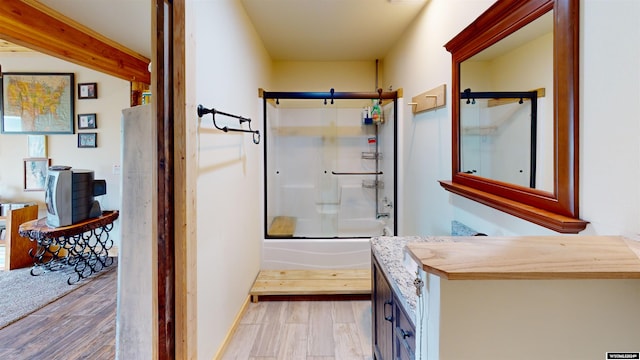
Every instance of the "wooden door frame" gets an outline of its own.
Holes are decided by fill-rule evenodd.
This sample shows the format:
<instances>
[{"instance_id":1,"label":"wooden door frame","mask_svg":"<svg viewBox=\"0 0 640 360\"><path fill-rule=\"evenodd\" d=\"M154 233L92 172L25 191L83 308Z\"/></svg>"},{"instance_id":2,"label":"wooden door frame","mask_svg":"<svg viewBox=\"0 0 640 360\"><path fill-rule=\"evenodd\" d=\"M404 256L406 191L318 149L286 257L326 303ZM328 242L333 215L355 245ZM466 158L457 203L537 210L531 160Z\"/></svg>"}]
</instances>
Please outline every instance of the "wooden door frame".
<instances>
[{"instance_id":1,"label":"wooden door frame","mask_svg":"<svg viewBox=\"0 0 640 360\"><path fill-rule=\"evenodd\" d=\"M174 245L173 170L173 96L172 85L173 81L172 72L173 63L172 44L173 4L171 0L156 0L155 25L155 58L153 62L154 66L156 123L157 127L157 177L158 181L157 196L157 294L158 324L158 360L175 359L175 328L174 324L175 314L175 266L173 254Z\"/></svg>"},{"instance_id":2,"label":"wooden door frame","mask_svg":"<svg viewBox=\"0 0 640 360\"><path fill-rule=\"evenodd\" d=\"M157 220L158 234L157 295L158 317L152 320L158 323L158 359L193 359L197 357L197 334L195 289L196 283L195 244L187 244L186 208L187 200L186 186L185 55L185 0L155 0L150 3L151 20L152 64L152 74L148 70L149 60L110 40L36 1L4 0L0 13L0 38L52 56L132 82L151 84L154 103L156 107L158 168L158 215ZM190 225L190 232L194 231L196 225ZM51 32L52 26L60 31Z\"/></svg>"},{"instance_id":3,"label":"wooden door frame","mask_svg":"<svg viewBox=\"0 0 640 360\"><path fill-rule=\"evenodd\" d=\"M185 106L186 102L185 87L185 0L155 0L154 26L155 70L156 107L158 163L158 213L157 217L158 237L158 262L157 266L158 280L158 359L192 359L196 357L197 321L188 321L190 314L195 314L195 291L187 292L187 270L186 203L186 121ZM190 275L191 283L195 283L195 274ZM195 264L189 268L195 272Z\"/></svg>"}]
</instances>

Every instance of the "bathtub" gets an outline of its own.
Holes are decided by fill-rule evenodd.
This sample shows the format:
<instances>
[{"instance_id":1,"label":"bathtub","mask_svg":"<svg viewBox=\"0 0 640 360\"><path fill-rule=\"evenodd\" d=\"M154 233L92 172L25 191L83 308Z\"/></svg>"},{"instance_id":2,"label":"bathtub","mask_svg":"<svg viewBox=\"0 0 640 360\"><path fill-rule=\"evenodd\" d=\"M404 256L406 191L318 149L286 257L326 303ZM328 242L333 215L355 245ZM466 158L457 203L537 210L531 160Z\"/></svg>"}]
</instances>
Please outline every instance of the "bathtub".
<instances>
[{"instance_id":1,"label":"bathtub","mask_svg":"<svg viewBox=\"0 0 640 360\"><path fill-rule=\"evenodd\" d=\"M298 219L296 225L295 238L271 239L265 239L263 243L262 268L272 270L279 269L283 270L290 269L369 269L371 265L370 242L370 237L393 233L384 221L375 219L353 219L338 221L339 238L313 238L308 235L320 234L322 224L303 219Z\"/></svg>"},{"instance_id":2,"label":"bathtub","mask_svg":"<svg viewBox=\"0 0 640 360\"><path fill-rule=\"evenodd\" d=\"M326 216L321 218L311 219L297 219L294 237L305 238L324 238L328 237L353 238L378 236L383 234L383 230L386 225L385 221L368 218L345 219L345 220L340 219L336 216Z\"/></svg>"}]
</instances>

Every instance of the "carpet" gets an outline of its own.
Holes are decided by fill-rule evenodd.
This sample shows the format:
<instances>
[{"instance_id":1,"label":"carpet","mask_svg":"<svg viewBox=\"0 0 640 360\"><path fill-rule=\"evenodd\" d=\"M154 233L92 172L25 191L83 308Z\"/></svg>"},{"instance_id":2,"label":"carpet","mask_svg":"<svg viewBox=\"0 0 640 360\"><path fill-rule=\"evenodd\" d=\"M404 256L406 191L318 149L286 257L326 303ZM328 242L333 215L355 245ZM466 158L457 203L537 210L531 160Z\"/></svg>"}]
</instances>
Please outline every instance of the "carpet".
<instances>
[{"instance_id":1,"label":"carpet","mask_svg":"<svg viewBox=\"0 0 640 360\"><path fill-rule=\"evenodd\" d=\"M69 293L80 288L96 278L117 268L117 260L112 265L95 274L72 285L67 284L67 280L74 274L73 267L68 267L55 271L49 271L37 276L32 276L30 272L31 268L26 268L9 271L0 271L0 329L30 314Z\"/></svg>"}]
</instances>

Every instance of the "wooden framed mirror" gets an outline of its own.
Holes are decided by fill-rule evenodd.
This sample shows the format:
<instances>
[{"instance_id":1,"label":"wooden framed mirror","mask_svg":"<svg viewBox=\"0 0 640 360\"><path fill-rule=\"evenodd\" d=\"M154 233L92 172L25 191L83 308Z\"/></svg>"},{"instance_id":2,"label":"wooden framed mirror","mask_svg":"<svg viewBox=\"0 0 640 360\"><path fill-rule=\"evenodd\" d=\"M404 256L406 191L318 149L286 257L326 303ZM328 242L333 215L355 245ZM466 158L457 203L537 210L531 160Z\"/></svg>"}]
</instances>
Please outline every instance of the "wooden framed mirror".
<instances>
[{"instance_id":1,"label":"wooden framed mirror","mask_svg":"<svg viewBox=\"0 0 640 360\"><path fill-rule=\"evenodd\" d=\"M452 180L439 183L449 191L561 233L578 233L586 227L587 222L579 219L578 174L578 138L579 20L579 0L499 0L444 46L452 55ZM546 92L547 116L539 116L538 123L548 122L547 145L541 149L538 143L539 154L548 153L547 163L546 187L540 188L520 185L497 177L483 176L462 167L462 143L463 129L461 122L462 94L469 82L467 78L463 79L461 75L464 62L481 53L490 52L519 36L545 18L549 18L552 29L549 41L550 47L548 75L550 85ZM526 75L530 68L525 65L511 63L493 70L502 74L510 74L507 68L519 69L523 75L509 75L517 80ZM525 83L528 89L490 89L494 91L531 91L539 88L533 82ZM514 41L521 46L523 39ZM538 158L538 163L545 163L544 159ZM488 91L482 88L477 91Z\"/></svg>"}]
</instances>

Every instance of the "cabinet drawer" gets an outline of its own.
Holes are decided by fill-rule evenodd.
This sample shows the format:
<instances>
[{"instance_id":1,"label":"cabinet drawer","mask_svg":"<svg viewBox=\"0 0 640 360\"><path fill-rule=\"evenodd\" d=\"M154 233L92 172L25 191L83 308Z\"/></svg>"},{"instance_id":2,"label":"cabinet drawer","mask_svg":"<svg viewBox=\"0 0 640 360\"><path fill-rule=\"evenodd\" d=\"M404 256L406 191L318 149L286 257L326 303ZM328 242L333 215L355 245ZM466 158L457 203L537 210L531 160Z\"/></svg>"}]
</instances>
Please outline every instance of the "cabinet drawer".
<instances>
[{"instance_id":1,"label":"cabinet drawer","mask_svg":"<svg viewBox=\"0 0 640 360\"><path fill-rule=\"evenodd\" d=\"M415 355L416 339L415 327L404 311L399 301L395 299L396 306L395 307L395 329L394 333L396 339L397 355L402 354L405 349L410 358L413 359Z\"/></svg>"}]
</instances>

